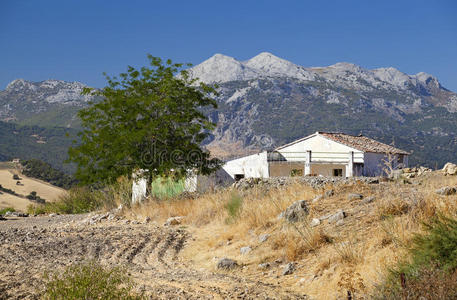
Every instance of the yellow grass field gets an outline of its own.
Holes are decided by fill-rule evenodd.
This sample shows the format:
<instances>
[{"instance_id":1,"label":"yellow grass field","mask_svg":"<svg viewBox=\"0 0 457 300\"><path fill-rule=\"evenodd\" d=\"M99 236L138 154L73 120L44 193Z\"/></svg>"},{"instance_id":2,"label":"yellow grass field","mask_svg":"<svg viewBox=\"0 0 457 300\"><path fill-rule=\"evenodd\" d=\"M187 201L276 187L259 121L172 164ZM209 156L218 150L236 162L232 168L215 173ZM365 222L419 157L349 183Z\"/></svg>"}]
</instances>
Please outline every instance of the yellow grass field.
<instances>
[{"instance_id":1,"label":"yellow grass field","mask_svg":"<svg viewBox=\"0 0 457 300\"><path fill-rule=\"evenodd\" d=\"M10 189L21 195L26 196L30 194L30 192L35 191L39 197L43 198L47 201L54 201L65 192L65 190L40 180L24 176L14 169L0 169L0 185L5 188ZM25 211L26 207L33 202L27 199L19 197L3 192L0 196L0 208L11 207L15 208L16 210ZM14 174L20 175L22 185L16 185L17 180L12 179Z\"/></svg>"}]
</instances>

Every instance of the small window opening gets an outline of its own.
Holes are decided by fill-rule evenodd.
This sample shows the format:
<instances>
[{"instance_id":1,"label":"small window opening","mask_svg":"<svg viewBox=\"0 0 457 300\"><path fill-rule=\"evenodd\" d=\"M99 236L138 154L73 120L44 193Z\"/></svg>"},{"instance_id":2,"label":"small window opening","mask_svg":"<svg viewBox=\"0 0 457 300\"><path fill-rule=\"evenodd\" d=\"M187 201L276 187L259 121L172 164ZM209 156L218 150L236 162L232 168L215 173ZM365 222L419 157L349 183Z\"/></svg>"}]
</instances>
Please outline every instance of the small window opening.
<instances>
[{"instance_id":1,"label":"small window opening","mask_svg":"<svg viewBox=\"0 0 457 300\"><path fill-rule=\"evenodd\" d=\"M341 169L333 169L333 176L340 177L344 176L343 175L343 170Z\"/></svg>"}]
</instances>

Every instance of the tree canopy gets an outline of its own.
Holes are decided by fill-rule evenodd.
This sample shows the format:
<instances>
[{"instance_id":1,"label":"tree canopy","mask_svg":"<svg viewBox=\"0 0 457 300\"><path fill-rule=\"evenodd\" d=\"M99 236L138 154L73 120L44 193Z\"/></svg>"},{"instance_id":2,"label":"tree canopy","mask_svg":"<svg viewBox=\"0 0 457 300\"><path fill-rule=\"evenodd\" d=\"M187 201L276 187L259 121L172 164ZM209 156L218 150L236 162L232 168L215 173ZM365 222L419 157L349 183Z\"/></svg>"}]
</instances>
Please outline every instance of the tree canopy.
<instances>
[{"instance_id":1,"label":"tree canopy","mask_svg":"<svg viewBox=\"0 0 457 300\"><path fill-rule=\"evenodd\" d=\"M70 148L69 159L77 164L76 177L83 183L113 182L120 176L129 176L141 170L149 180L157 176L173 174L177 179L185 176L190 170L203 174L208 174L220 167L220 161L210 157L210 153L201 147L202 142L208 137L215 126L201 111L206 107L218 107L213 97L217 94L214 87L200 82L196 78L192 79L184 68L191 65L176 63L148 55L150 66L139 69L129 66L126 72L112 78L104 73L108 83L103 89L98 90L87 88L82 93L101 96L102 100L82 110L78 114L82 122L83 129L79 134L81 143Z\"/></svg>"}]
</instances>

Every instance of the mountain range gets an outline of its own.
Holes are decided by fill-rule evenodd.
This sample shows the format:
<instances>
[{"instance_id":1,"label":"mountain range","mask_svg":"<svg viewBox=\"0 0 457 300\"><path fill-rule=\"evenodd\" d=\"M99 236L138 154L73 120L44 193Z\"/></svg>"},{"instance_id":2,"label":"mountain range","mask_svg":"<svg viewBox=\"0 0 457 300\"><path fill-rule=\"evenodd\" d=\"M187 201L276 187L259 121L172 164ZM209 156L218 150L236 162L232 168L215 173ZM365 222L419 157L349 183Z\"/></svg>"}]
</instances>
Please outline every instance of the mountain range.
<instances>
[{"instance_id":1,"label":"mountain range","mask_svg":"<svg viewBox=\"0 0 457 300\"><path fill-rule=\"evenodd\" d=\"M206 146L215 154L222 157L231 157L274 147L318 131L334 131L364 135L412 152L410 163L436 167L454 159L454 154L457 150L457 94L444 88L435 76L422 72L410 76L394 68L365 69L354 64L344 62L325 67L303 67L277 57L270 53L264 52L246 61L241 61L218 53L200 64L188 69L191 76L207 83L217 83L219 94L217 98L219 108L205 111L217 127L211 138L206 141ZM62 126L70 130L78 129L80 125L76 116L78 110L86 106L91 97L79 94L85 86L81 83L56 80L34 82L18 79L10 83L0 94L0 121L17 123L21 125L47 127Z\"/></svg>"}]
</instances>

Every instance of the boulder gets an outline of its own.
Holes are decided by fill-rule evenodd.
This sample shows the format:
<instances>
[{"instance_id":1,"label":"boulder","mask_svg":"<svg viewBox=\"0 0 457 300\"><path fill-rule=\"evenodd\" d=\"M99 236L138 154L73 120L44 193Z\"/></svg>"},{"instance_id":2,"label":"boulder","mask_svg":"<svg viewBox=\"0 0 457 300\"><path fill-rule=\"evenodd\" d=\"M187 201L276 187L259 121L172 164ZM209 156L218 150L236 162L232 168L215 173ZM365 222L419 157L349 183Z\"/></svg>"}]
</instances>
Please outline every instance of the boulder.
<instances>
[{"instance_id":1,"label":"boulder","mask_svg":"<svg viewBox=\"0 0 457 300\"><path fill-rule=\"evenodd\" d=\"M279 215L280 218L284 218L288 221L291 222L295 222L303 220L309 213L309 210L305 200L298 200L291 205L284 211Z\"/></svg>"},{"instance_id":2,"label":"boulder","mask_svg":"<svg viewBox=\"0 0 457 300\"><path fill-rule=\"evenodd\" d=\"M282 273L283 277L285 275L289 275L293 273L295 270L295 263L291 262L289 263L285 265L284 265Z\"/></svg>"},{"instance_id":3,"label":"boulder","mask_svg":"<svg viewBox=\"0 0 457 300\"><path fill-rule=\"evenodd\" d=\"M440 195L446 195L444 196L453 195L457 193L457 189L453 187L443 187L441 188L436 190L435 192Z\"/></svg>"},{"instance_id":4,"label":"boulder","mask_svg":"<svg viewBox=\"0 0 457 300\"><path fill-rule=\"evenodd\" d=\"M183 217L179 216L175 217L172 217L168 218L164 225L167 226L180 225L182 222Z\"/></svg>"},{"instance_id":5,"label":"boulder","mask_svg":"<svg viewBox=\"0 0 457 300\"><path fill-rule=\"evenodd\" d=\"M263 234L259 236L259 242L262 243L266 241L267 241L270 236L269 234Z\"/></svg>"},{"instance_id":6,"label":"boulder","mask_svg":"<svg viewBox=\"0 0 457 300\"><path fill-rule=\"evenodd\" d=\"M329 197L333 196L334 195L334 191L335 190L331 189L329 190L324 193L324 197L328 198Z\"/></svg>"},{"instance_id":7,"label":"boulder","mask_svg":"<svg viewBox=\"0 0 457 300\"><path fill-rule=\"evenodd\" d=\"M271 264L267 262L268 263L262 263L257 266L261 269L267 269L271 267Z\"/></svg>"},{"instance_id":8,"label":"boulder","mask_svg":"<svg viewBox=\"0 0 457 300\"><path fill-rule=\"evenodd\" d=\"M252 251L252 248L249 246L245 246L247 247L243 247L240 249L240 253L243 255L245 255Z\"/></svg>"},{"instance_id":9,"label":"boulder","mask_svg":"<svg viewBox=\"0 0 457 300\"><path fill-rule=\"evenodd\" d=\"M218 269L224 269L228 270L233 269L237 267L238 267L238 263L234 260L229 258L223 258L218 261L217 266Z\"/></svg>"},{"instance_id":10,"label":"boulder","mask_svg":"<svg viewBox=\"0 0 457 300\"><path fill-rule=\"evenodd\" d=\"M310 221L310 225L311 227L315 227L319 225L320 225L321 221L317 218L313 218L311 222Z\"/></svg>"},{"instance_id":11,"label":"boulder","mask_svg":"<svg viewBox=\"0 0 457 300\"><path fill-rule=\"evenodd\" d=\"M445 175L457 175L457 165L449 162L447 163L446 163L442 170L443 171Z\"/></svg>"},{"instance_id":12,"label":"boulder","mask_svg":"<svg viewBox=\"0 0 457 300\"><path fill-rule=\"evenodd\" d=\"M363 195L361 194L356 193L353 193L349 194L347 198L349 199L347 200L350 200L363 199Z\"/></svg>"},{"instance_id":13,"label":"boulder","mask_svg":"<svg viewBox=\"0 0 457 300\"><path fill-rule=\"evenodd\" d=\"M363 204L368 204L372 202L376 199L374 196L372 196L364 198L361 202Z\"/></svg>"},{"instance_id":14,"label":"boulder","mask_svg":"<svg viewBox=\"0 0 457 300\"><path fill-rule=\"evenodd\" d=\"M340 220L344 219L346 217L346 213L342 210L340 210L335 213L328 218L328 222L331 223L338 222Z\"/></svg>"}]
</instances>

